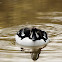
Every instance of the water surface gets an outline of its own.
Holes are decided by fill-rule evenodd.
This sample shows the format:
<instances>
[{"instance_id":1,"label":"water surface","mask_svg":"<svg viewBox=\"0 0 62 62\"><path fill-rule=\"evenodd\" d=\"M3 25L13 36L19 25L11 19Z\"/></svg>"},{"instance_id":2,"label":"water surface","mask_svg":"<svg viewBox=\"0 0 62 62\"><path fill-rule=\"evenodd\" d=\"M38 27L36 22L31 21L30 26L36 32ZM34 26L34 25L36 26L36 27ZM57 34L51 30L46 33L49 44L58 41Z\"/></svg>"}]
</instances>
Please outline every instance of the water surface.
<instances>
[{"instance_id":1,"label":"water surface","mask_svg":"<svg viewBox=\"0 0 62 62\"><path fill-rule=\"evenodd\" d=\"M12 3L12 1L8 1L6 0L7 2L7 4L4 0L4 3L2 3L3 1L0 3L2 7L2 4L5 11L1 11L3 10L1 7L0 16L0 61L3 62L34 62L31 58L31 57L30 53L25 53L20 51L20 48L15 42L14 36L16 35L17 31L21 29L23 27L33 27L33 26L38 28L42 30L45 30L48 34L48 36L51 42L48 44L46 48L42 49L40 56L40 58L35 62L56 62L54 61L58 62L62 62L62 14L61 9L62 11L61 7L62 3L61 5L61 1L57 1L55 0L55 3L53 0L49 1L48 0L44 0L40 1L42 0L36 1L38 0L31 1L25 0L27 1L20 1L14 0L13 2L15 3ZM53 6L52 4L53 2Z\"/></svg>"}]
</instances>

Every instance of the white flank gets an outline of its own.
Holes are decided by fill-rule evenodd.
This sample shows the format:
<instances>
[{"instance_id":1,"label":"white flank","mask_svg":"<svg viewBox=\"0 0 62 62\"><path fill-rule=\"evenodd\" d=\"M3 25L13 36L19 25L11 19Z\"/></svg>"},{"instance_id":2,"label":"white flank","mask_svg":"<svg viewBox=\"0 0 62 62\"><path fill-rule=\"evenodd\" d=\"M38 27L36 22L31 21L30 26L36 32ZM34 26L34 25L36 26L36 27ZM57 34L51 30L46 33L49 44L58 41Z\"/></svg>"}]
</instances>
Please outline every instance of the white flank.
<instances>
[{"instance_id":1,"label":"white flank","mask_svg":"<svg viewBox=\"0 0 62 62\"><path fill-rule=\"evenodd\" d=\"M21 45L21 46L30 47L36 47L45 45L49 43L49 40L47 38L46 43L43 39L39 40L33 41L27 37L21 40L21 39L17 34L15 37L17 43Z\"/></svg>"}]
</instances>

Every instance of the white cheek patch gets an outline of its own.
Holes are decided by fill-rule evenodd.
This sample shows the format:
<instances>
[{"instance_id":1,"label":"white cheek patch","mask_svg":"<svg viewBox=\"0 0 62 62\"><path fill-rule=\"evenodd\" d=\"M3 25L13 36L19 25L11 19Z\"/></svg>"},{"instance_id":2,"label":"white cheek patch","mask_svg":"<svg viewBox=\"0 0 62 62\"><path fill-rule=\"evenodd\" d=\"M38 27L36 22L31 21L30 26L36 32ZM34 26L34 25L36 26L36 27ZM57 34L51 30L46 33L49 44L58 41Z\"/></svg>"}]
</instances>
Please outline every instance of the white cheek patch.
<instances>
[{"instance_id":1,"label":"white cheek patch","mask_svg":"<svg viewBox=\"0 0 62 62\"><path fill-rule=\"evenodd\" d=\"M36 36L38 39L39 36L36 32Z\"/></svg>"}]
</instances>

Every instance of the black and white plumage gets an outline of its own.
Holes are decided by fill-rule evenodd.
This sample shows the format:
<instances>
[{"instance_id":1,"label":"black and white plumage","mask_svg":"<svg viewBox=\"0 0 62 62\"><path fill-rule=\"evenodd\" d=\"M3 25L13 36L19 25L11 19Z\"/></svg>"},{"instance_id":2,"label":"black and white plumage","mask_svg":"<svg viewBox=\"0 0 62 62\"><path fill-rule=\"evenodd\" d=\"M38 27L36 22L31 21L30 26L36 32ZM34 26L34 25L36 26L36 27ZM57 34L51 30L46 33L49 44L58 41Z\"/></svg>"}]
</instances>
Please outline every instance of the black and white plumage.
<instances>
[{"instance_id":1,"label":"black and white plumage","mask_svg":"<svg viewBox=\"0 0 62 62\"><path fill-rule=\"evenodd\" d=\"M49 38L48 40L47 33L46 32L36 28L21 28L23 29L19 30L19 33L18 31L15 37L16 41L16 42L22 46L22 47L26 47L34 49L42 48L49 43Z\"/></svg>"},{"instance_id":2,"label":"black and white plumage","mask_svg":"<svg viewBox=\"0 0 62 62\"><path fill-rule=\"evenodd\" d=\"M18 44L21 45L22 49L26 47L29 48L31 48L33 52L31 55L31 57L33 60L37 60L39 57L39 55L41 51L41 49L45 47L49 42L49 40L46 32L36 28L21 28L23 29L19 30L15 36L15 39Z\"/></svg>"}]
</instances>

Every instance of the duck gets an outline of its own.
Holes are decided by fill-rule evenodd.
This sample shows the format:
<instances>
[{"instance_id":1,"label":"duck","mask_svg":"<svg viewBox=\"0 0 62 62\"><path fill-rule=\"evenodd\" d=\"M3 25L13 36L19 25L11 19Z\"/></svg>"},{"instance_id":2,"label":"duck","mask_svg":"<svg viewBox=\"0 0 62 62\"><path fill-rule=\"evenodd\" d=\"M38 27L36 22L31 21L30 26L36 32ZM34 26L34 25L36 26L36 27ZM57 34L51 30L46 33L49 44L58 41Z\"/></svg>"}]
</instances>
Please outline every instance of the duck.
<instances>
[{"instance_id":1,"label":"duck","mask_svg":"<svg viewBox=\"0 0 62 62\"><path fill-rule=\"evenodd\" d=\"M37 60L39 57L40 52L41 54L41 49L42 49L47 46L47 45L49 42L48 36L46 32L42 30L35 27L29 28L25 27L25 28L20 29L15 36L16 43L17 43L23 48L21 49L25 48L29 48L33 50L31 51L34 53L31 53L31 57L33 60Z\"/></svg>"}]
</instances>

